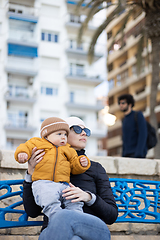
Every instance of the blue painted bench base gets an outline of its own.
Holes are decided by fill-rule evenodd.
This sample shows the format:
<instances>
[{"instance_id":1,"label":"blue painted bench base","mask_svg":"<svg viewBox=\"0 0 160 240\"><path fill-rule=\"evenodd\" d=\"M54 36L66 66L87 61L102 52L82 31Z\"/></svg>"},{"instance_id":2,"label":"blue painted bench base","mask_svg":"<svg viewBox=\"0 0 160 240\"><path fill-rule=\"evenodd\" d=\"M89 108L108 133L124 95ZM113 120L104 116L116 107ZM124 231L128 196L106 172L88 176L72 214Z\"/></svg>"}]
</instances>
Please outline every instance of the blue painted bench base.
<instances>
[{"instance_id":1,"label":"blue painted bench base","mask_svg":"<svg viewBox=\"0 0 160 240\"><path fill-rule=\"evenodd\" d=\"M111 185L112 189L118 208L119 215L116 221L117 223L121 222L144 223L151 223L155 224L160 223L160 181L138 180L126 179L114 178L110 178ZM0 229L7 228L19 227L34 226L38 226L42 225L42 221L29 221L26 213L23 209L23 200L22 202L23 187L22 186L23 180L7 180L5 181L0 181ZM13 220L11 221L7 220L7 214L9 213L16 215L17 213L17 220ZM11 205L3 207L5 200L10 198L14 199Z\"/></svg>"}]
</instances>

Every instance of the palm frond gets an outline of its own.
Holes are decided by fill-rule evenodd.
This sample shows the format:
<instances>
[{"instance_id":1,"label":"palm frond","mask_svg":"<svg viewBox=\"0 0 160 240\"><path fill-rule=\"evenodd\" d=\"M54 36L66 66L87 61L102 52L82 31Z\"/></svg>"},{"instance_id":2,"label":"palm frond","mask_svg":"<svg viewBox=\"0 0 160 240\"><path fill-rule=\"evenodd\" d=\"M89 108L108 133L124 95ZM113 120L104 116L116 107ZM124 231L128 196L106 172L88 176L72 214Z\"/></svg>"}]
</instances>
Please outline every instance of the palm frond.
<instances>
[{"instance_id":1,"label":"palm frond","mask_svg":"<svg viewBox=\"0 0 160 240\"><path fill-rule=\"evenodd\" d=\"M108 49L111 50L116 41L116 38L119 33L121 33L122 36L123 34L123 33L129 18L132 13L134 12L135 8L133 8L128 11L126 16L124 17L123 22L121 27L116 33L113 37L113 40L110 45ZM121 37L122 44L123 46L124 41L124 37Z\"/></svg>"},{"instance_id":2,"label":"palm frond","mask_svg":"<svg viewBox=\"0 0 160 240\"><path fill-rule=\"evenodd\" d=\"M89 8L95 0L92 0L87 4L86 5L84 8L85 9Z\"/></svg>"},{"instance_id":3,"label":"palm frond","mask_svg":"<svg viewBox=\"0 0 160 240\"><path fill-rule=\"evenodd\" d=\"M79 15L79 11L81 7L85 0L79 0L76 7L75 14L75 15Z\"/></svg>"},{"instance_id":4,"label":"palm frond","mask_svg":"<svg viewBox=\"0 0 160 240\"><path fill-rule=\"evenodd\" d=\"M88 23L97 12L100 2L104 2L101 0L99 3L99 1L95 3L94 3L92 7L88 13L88 14L85 20L81 25L78 35L77 40L78 44L82 43L81 42L81 38L82 40L83 33L86 29L88 25Z\"/></svg>"},{"instance_id":5,"label":"palm frond","mask_svg":"<svg viewBox=\"0 0 160 240\"><path fill-rule=\"evenodd\" d=\"M137 48L137 65L136 63L137 67L137 75L139 75L141 71L142 63L142 55L144 43L144 34L141 34L141 37L138 43Z\"/></svg>"},{"instance_id":6,"label":"palm frond","mask_svg":"<svg viewBox=\"0 0 160 240\"><path fill-rule=\"evenodd\" d=\"M123 10L125 9L120 5L117 6L119 7L116 7L114 11L109 15L107 19L105 19L105 21L99 26L94 35L91 41L90 46L88 52L88 58L89 64L91 64L93 60L94 56L94 51L95 45L97 41L98 38L103 31L114 18Z\"/></svg>"},{"instance_id":7,"label":"palm frond","mask_svg":"<svg viewBox=\"0 0 160 240\"><path fill-rule=\"evenodd\" d=\"M117 34L120 33L121 33L121 46L123 47L125 43L124 32L125 27L126 29L126 25L130 16L134 13L136 7L135 6L130 9L128 11L125 17L124 18L123 22L121 27L117 33Z\"/></svg>"},{"instance_id":8,"label":"palm frond","mask_svg":"<svg viewBox=\"0 0 160 240\"><path fill-rule=\"evenodd\" d=\"M155 6L154 5L155 0L150 0L148 1L147 2L147 3L150 9L155 10L156 10Z\"/></svg>"}]
</instances>

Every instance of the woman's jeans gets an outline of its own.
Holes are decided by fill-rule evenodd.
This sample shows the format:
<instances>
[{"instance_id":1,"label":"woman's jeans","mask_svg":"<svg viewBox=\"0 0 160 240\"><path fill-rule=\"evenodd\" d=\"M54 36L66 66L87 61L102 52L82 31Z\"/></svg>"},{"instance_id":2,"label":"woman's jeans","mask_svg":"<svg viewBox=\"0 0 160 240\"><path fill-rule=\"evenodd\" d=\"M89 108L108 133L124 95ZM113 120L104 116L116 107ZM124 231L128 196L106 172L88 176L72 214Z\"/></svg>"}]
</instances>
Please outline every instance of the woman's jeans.
<instances>
[{"instance_id":1,"label":"woman's jeans","mask_svg":"<svg viewBox=\"0 0 160 240\"><path fill-rule=\"evenodd\" d=\"M92 215L83 213L78 211L73 211L65 209L59 211L52 215L52 217L50 218L48 226L42 232L39 237L39 240L110 240L110 232L106 224L101 220L99 218Z\"/></svg>"}]
</instances>

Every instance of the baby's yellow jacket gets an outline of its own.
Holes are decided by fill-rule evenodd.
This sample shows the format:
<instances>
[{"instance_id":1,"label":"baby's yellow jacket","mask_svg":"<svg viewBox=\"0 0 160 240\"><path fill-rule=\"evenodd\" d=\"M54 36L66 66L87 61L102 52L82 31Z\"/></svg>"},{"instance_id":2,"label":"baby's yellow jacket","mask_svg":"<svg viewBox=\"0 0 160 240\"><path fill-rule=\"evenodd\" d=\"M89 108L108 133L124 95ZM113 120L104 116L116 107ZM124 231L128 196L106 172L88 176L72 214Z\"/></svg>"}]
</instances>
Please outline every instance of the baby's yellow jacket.
<instances>
[{"instance_id":1,"label":"baby's yellow jacket","mask_svg":"<svg viewBox=\"0 0 160 240\"><path fill-rule=\"evenodd\" d=\"M61 181L70 183L70 173L75 174L79 174L83 173L89 168L91 164L89 159L85 156L88 160L88 166L86 167L82 167L79 160L84 155L78 156L76 151L68 144L64 146L57 147L50 142L44 138L40 138L34 137L29 140L25 143L21 144L17 148L15 152L15 158L17 162L18 160L18 153L20 153L24 152L28 154L28 158L29 160L32 154L32 150L35 146L38 149L44 149L45 153L41 162L38 163L35 168L34 172L32 176L32 181L41 180L50 180L55 182L59 182Z\"/></svg>"}]
</instances>

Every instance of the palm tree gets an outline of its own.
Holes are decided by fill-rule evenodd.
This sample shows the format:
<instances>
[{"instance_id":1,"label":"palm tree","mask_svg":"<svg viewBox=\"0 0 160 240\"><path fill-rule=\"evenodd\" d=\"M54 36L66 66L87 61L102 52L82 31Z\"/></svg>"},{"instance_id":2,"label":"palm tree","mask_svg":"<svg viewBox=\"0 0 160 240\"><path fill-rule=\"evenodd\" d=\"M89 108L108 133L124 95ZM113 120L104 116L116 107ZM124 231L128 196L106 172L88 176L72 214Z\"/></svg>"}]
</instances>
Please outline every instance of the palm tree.
<instances>
[{"instance_id":1,"label":"palm tree","mask_svg":"<svg viewBox=\"0 0 160 240\"><path fill-rule=\"evenodd\" d=\"M141 43L145 42L146 45L146 39L150 39L151 44L152 48L151 60L152 72L152 78L150 100L150 121L157 131L158 135L158 126L157 119L156 115L154 111L157 104L157 89L159 82L159 78L160 42L160 0L105 0L107 1L99 0L89 0L84 8L89 8L87 17L81 26L78 37L78 42L80 42L83 34L86 28L89 21L94 15L103 9L113 7L114 5L114 10L109 14L105 20L97 29L91 41L90 46L88 52L88 59L91 64L94 54L94 48L98 38L112 20L119 16L122 11L125 11L125 15L121 29L119 29L114 37L114 41L116 39L116 35L120 33L122 34L122 43L123 41L123 35L124 37L123 31L130 16L140 9L141 12L142 10L145 14L144 23L142 29L139 33L140 36L139 49L143 50L144 44ZM160 148L158 143L155 148L155 152L154 157L156 158L160 158ZM79 9L85 1L84 0L80 0L77 5L77 9ZM137 58L139 59L142 51L138 50L138 54ZM115 43L113 41L111 45ZM158 138L159 141L159 135Z\"/></svg>"}]
</instances>

